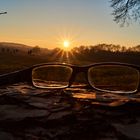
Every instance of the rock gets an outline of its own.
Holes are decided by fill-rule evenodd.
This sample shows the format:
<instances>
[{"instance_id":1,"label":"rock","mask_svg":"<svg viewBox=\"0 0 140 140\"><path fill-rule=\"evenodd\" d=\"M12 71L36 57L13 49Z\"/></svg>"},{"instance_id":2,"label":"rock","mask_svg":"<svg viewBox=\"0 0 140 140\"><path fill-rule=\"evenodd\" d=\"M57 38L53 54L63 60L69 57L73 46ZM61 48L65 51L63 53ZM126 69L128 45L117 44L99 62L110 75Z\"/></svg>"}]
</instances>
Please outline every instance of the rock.
<instances>
[{"instance_id":1,"label":"rock","mask_svg":"<svg viewBox=\"0 0 140 140\"><path fill-rule=\"evenodd\" d=\"M120 133L124 135L129 138L134 139L140 139L140 122L138 122L134 124L126 124L128 125L124 124L113 124L113 125L119 133Z\"/></svg>"},{"instance_id":2,"label":"rock","mask_svg":"<svg viewBox=\"0 0 140 140\"><path fill-rule=\"evenodd\" d=\"M0 134L0 140L14 140L14 138L10 133L4 132L1 131Z\"/></svg>"},{"instance_id":3,"label":"rock","mask_svg":"<svg viewBox=\"0 0 140 140\"><path fill-rule=\"evenodd\" d=\"M16 105L1 105L0 108L0 121L20 121L27 118L35 118L42 117L46 117L50 114L47 110L31 109L24 108Z\"/></svg>"},{"instance_id":4,"label":"rock","mask_svg":"<svg viewBox=\"0 0 140 140\"><path fill-rule=\"evenodd\" d=\"M21 83L0 89L0 140L52 140L72 140L76 139L85 140L116 140L123 139L127 140L134 139L140 139L139 131L140 129L140 94L128 95L121 95L105 93L101 93L90 90L83 89L77 88L69 88L65 90L55 90L51 91L51 90L36 89L28 85Z\"/></svg>"}]
</instances>

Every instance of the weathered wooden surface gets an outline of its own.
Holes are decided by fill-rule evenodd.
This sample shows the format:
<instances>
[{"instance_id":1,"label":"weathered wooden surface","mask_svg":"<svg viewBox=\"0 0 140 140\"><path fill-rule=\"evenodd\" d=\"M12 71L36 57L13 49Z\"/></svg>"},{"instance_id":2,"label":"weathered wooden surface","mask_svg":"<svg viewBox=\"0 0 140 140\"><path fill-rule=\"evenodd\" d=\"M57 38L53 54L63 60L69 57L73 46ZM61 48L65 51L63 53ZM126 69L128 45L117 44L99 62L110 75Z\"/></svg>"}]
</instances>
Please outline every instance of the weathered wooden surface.
<instances>
[{"instance_id":1,"label":"weathered wooden surface","mask_svg":"<svg viewBox=\"0 0 140 140\"><path fill-rule=\"evenodd\" d=\"M125 140L139 140L140 138L140 103L139 105L140 98L139 94L131 96L118 95L103 93L96 93L92 91L88 91L84 89L77 88L73 88L62 91L51 91L36 89L25 84L16 85L7 87L0 88L0 140L65 140Z\"/></svg>"}]
</instances>

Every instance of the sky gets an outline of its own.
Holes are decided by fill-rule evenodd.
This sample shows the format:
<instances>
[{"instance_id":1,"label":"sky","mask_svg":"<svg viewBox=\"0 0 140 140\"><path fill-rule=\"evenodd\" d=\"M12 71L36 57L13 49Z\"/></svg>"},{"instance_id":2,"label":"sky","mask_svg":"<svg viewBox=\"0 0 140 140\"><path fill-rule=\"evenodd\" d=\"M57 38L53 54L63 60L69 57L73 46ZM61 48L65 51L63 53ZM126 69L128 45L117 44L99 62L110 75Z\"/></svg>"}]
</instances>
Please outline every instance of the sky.
<instances>
[{"instance_id":1,"label":"sky","mask_svg":"<svg viewBox=\"0 0 140 140\"><path fill-rule=\"evenodd\" d=\"M113 9L110 6L109 0L0 0L0 12L7 11L8 13L4 15L0 15L0 42L11 42L20 43L33 46L37 45L41 47L53 48L61 46L64 40L69 40L71 44L71 47L75 47L83 45L87 46L90 45L96 45L102 43L121 45L130 47L135 46L140 44L140 38L139 40L140 32L140 24L134 22L132 25L123 27L113 21L113 17L111 14Z\"/></svg>"}]
</instances>

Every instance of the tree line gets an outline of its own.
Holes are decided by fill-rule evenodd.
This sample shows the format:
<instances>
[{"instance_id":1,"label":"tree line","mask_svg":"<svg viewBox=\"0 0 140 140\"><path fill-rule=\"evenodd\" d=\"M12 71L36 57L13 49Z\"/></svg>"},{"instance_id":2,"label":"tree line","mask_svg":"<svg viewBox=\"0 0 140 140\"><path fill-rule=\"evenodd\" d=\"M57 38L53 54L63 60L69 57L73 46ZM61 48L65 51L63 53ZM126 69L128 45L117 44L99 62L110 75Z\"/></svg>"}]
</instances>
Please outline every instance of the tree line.
<instances>
[{"instance_id":1,"label":"tree line","mask_svg":"<svg viewBox=\"0 0 140 140\"><path fill-rule=\"evenodd\" d=\"M90 62L88 63L95 62L106 62L114 61L127 63L131 63L140 65L140 45L133 47L128 48L123 46L110 44L97 44L99 45L91 46L82 46L73 48L70 52L65 52L62 50L58 48L53 50L51 54L50 52L50 59L52 56L56 56L54 57L54 61L57 60L66 60L68 59L72 61L73 62ZM67 58L68 57L70 58Z\"/></svg>"},{"instance_id":2,"label":"tree line","mask_svg":"<svg viewBox=\"0 0 140 140\"><path fill-rule=\"evenodd\" d=\"M140 45L138 45L134 47L127 47L118 45L108 44L97 44L99 45L89 46L83 46L75 47L70 51L65 51L60 48L55 48L51 50L47 49L41 48L38 46L34 46L36 47L29 48L24 51L19 49L13 48L7 48L1 47L0 50L1 54L6 54L19 55L29 56L33 57L37 57L38 59L42 59L42 58L48 61L55 61L64 62L66 59L66 62L70 62L74 63L79 62L79 63L86 62L97 62L114 61L125 62L129 63L140 64ZM67 61L68 60L70 61Z\"/></svg>"}]
</instances>

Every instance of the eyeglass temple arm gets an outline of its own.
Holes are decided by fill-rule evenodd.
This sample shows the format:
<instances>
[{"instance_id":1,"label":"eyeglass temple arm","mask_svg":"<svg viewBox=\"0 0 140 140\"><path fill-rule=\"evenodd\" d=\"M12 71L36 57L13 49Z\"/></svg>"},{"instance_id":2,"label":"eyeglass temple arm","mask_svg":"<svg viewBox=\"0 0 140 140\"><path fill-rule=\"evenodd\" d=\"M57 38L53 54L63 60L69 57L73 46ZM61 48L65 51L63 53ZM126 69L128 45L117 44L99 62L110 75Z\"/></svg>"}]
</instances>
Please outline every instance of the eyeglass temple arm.
<instances>
[{"instance_id":1,"label":"eyeglass temple arm","mask_svg":"<svg viewBox=\"0 0 140 140\"><path fill-rule=\"evenodd\" d=\"M0 75L0 86L13 84L21 82L27 82L31 83L32 79L32 70L30 69L26 69L18 71L17 71L6 74Z\"/></svg>"},{"instance_id":2,"label":"eyeglass temple arm","mask_svg":"<svg viewBox=\"0 0 140 140\"><path fill-rule=\"evenodd\" d=\"M140 92L140 76L139 78L139 82L137 92Z\"/></svg>"}]
</instances>

